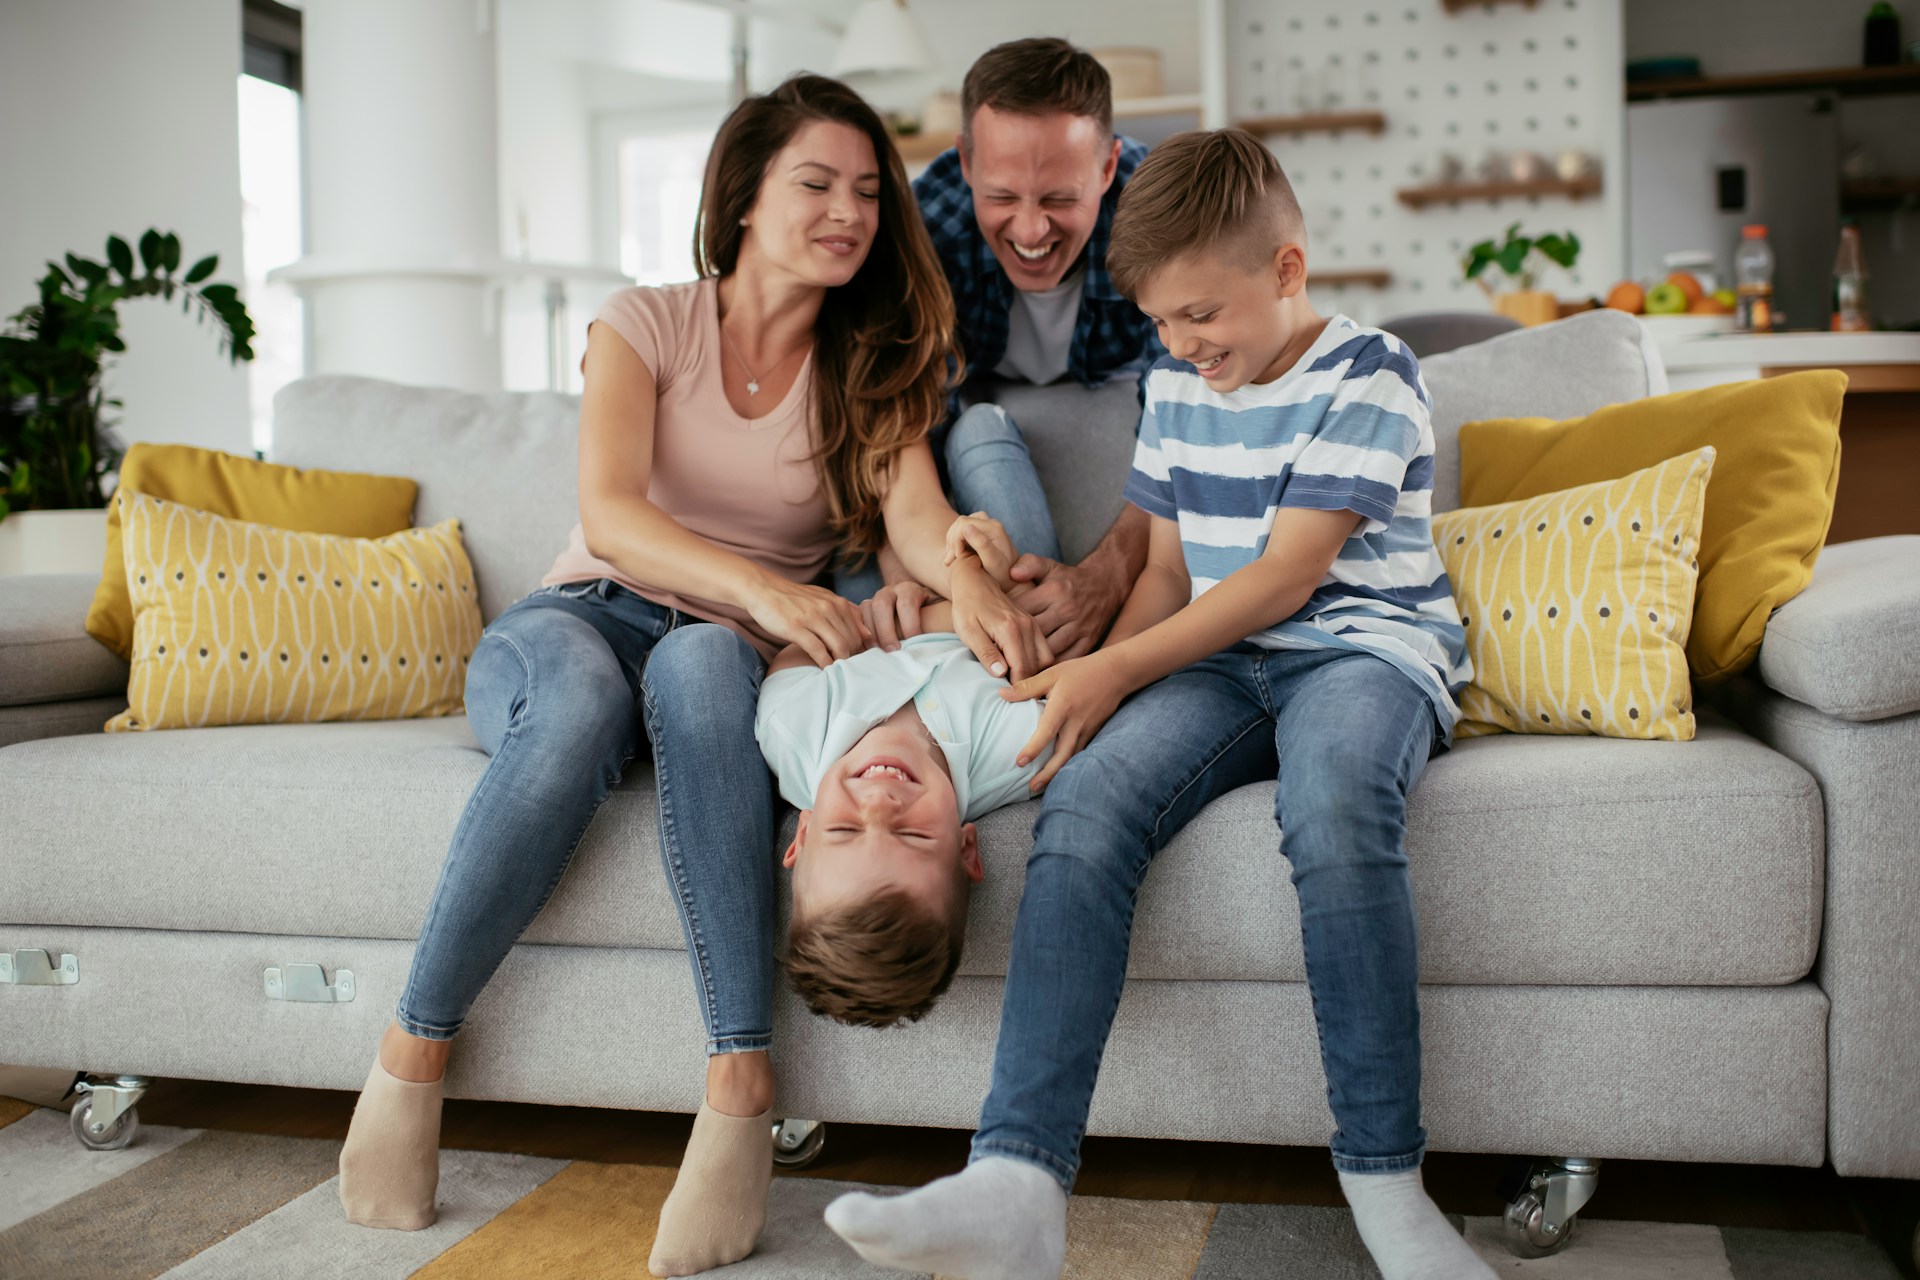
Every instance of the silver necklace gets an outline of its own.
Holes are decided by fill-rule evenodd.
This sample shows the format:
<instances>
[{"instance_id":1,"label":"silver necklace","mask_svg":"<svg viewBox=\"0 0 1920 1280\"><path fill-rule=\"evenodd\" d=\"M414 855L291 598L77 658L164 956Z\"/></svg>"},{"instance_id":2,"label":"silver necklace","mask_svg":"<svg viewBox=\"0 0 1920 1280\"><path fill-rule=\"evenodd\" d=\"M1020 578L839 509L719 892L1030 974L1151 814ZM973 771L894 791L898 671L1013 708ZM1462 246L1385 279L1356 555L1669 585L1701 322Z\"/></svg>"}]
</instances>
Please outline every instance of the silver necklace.
<instances>
[{"instance_id":1,"label":"silver necklace","mask_svg":"<svg viewBox=\"0 0 1920 1280\"><path fill-rule=\"evenodd\" d=\"M760 375L751 369L740 350L725 329L721 321L718 325L722 337L748 375L746 386L749 396L757 396L760 386ZM791 350L766 371L770 374L777 370L795 352ZM797 350L804 349L804 342Z\"/></svg>"}]
</instances>

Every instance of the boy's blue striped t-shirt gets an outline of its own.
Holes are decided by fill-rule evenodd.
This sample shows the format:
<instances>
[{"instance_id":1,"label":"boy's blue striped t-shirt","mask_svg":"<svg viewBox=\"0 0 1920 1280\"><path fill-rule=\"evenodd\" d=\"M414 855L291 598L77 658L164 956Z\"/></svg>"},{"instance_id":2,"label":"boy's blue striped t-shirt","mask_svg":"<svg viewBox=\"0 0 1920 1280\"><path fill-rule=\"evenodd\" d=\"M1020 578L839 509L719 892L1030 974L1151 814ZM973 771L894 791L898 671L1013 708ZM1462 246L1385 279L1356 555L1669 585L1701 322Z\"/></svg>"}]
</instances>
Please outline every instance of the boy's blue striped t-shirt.
<instances>
[{"instance_id":1,"label":"boy's blue striped t-shirt","mask_svg":"<svg viewBox=\"0 0 1920 1280\"><path fill-rule=\"evenodd\" d=\"M1178 521L1193 600L1264 553L1279 508L1350 511L1365 518L1305 605L1287 620L1247 638L1263 648L1358 647L1388 660L1428 693L1441 732L1448 737L1460 715L1453 697L1471 677L1460 616L1432 537L1430 518L1434 449L1429 397L1411 351L1390 335L1336 314L1296 366L1271 383L1215 393L1191 364L1166 356L1147 375L1142 419L1126 498L1152 515Z\"/></svg>"}]
</instances>

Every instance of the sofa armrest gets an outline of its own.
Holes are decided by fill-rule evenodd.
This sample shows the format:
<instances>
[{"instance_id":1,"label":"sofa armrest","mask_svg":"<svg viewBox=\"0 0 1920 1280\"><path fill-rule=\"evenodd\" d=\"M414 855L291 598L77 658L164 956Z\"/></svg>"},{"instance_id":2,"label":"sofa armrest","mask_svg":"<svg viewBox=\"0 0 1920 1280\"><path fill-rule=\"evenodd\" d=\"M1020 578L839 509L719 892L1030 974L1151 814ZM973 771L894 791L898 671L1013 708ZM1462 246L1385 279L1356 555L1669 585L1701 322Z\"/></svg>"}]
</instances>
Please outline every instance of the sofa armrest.
<instances>
[{"instance_id":1,"label":"sofa armrest","mask_svg":"<svg viewBox=\"0 0 1920 1280\"><path fill-rule=\"evenodd\" d=\"M1843 543L1824 549L1809 587L1774 613L1767 626L1758 662L1760 678L1773 690L1833 717L1853 721L1874 721L1920 710L1920 536L1904 535Z\"/></svg>"},{"instance_id":2,"label":"sofa armrest","mask_svg":"<svg viewBox=\"0 0 1920 1280\"><path fill-rule=\"evenodd\" d=\"M1715 700L1759 738L1809 771L1820 785L1825 816L1825 887L1821 942L1815 977L1829 999L1828 1141L1830 1162L1841 1175L1920 1179L1920 712L1865 722L1840 719L1742 676L1715 692Z\"/></svg>"},{"instance_id":3,"label":"sofa armrest","mask_svg":"<svg viewBox=\"0 0 1920 1280\"><path fill-rule=\"evenodd\" d=\"M98 574L0 576L0 708L126 695L129 665L86 633L85 621L98 581Z\"/></svg>"}]
</instances>

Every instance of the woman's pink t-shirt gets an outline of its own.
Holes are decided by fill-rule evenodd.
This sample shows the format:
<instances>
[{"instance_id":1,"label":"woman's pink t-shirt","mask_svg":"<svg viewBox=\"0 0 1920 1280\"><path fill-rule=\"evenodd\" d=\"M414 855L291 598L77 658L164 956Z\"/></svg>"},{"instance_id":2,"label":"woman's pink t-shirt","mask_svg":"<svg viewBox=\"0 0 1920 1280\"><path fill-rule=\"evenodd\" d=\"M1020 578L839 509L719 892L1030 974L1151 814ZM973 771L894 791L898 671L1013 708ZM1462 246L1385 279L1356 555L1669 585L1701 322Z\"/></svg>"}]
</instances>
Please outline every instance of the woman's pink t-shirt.
<instances>
[{"instance_id":1,"label":"woman's pink t-shirt","mask_svg":"<svg viewBox=\"0 0 1920 1280\"><path fill-rule=\"evenodd\" d=\"M595 318L628 342L653 374L657 395L649 499L688 529L782 577L810 583L825 570L837 545L829 528L829 509L812 456L817 443L810 352L787 395L763 417L744 419L729 404L722 386L717 279L711 277L683 285L629 288L610 296ZM632 566L639 578L591 555L577 523L567 545L543 580L544 586L610 578L652 602L733 628L770 658L784 643L757 627L744 610L732 605L663 591L645 584L645 566Z\"/></svg>"}]
</instances>

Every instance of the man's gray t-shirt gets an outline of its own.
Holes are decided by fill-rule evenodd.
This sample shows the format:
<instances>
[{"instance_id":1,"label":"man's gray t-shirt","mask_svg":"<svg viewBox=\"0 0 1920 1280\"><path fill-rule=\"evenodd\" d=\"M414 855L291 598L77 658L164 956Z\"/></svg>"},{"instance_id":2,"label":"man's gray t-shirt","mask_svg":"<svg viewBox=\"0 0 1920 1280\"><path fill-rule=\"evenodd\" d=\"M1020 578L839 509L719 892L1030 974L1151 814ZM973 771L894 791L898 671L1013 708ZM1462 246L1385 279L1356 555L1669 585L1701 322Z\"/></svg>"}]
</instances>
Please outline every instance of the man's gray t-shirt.
<instances>
[{"instance_id":1,"label":"man's gray t-shirt","mask_svg":"<svg viewBox=\"0 0 1920 1280\"><path fill-rule=\"evenodd\" d=\"M1010 312L1006 353L994 372L1003 376L1022 379L1035 385L1047 385L1067 375L1072 341L1080 308L1086 271L1084 265L1051 289L1032 292L1016 290Z\"/></svg>"}]
</instances>

